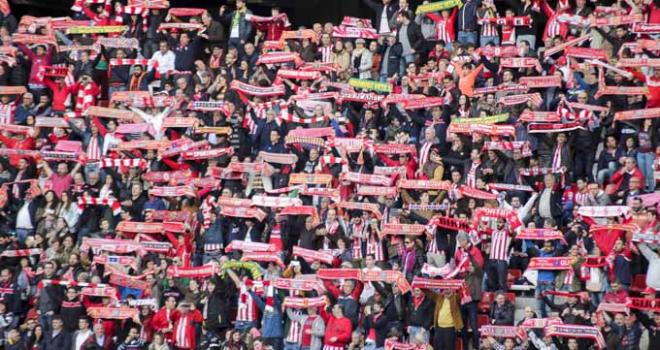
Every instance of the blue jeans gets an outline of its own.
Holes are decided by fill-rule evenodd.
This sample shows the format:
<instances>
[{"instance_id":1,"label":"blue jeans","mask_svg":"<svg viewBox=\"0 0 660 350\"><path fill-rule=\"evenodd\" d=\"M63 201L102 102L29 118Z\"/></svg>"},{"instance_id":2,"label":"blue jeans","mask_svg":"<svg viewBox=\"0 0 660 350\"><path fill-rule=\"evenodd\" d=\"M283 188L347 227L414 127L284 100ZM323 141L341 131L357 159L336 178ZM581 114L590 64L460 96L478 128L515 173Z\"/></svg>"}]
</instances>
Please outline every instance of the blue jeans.
<instances>
[{"instance_id":1,"label":"blue jeans","mask_svg":"<svg viewBox=\"0 0 660 350\"><path fill-rule=\"evenodd\" d=\"M608 162L608 167L604 169L598 170L597 175L597 183L602 186L605 182L605 181L609 180L612 175L617 169L617 163L615 162Z\"/></svg>"},{"instance_id":2,"label":"blue jeans","mask_svg":"<svg viewBox=\"0 0 660 350\"><path fill-rule=\"evenodd\" d=\"M497 274L494 276L496 279L493 284L491 284L495 286L495 291L502 291L507 292L507 285L508 265L507 261L501 260L494 260L491 262L494 268L494 272Z\"/></svg>"},{"instance_id":3,"label":"blue jeans","mask_svg":"<svg viewBox=\"0 0 660 350\"><path fill-rule=\"evenodd\" d=\"M239 331L239 332L244 333L248 332L248 331L256 326L255 322L251 321L236 321L235 329Z\"/></svg>"},{"instance_id":4,"label":"blue jeans","mask_svg":"<svg viewBox=\"0 0 660 350\"><path fill-rule=\"evenodd\" d=\"M535 291L535 296L537 299L538 304L538 308L540 312L542 318L548 317L548 314L545 303L542 297L542 294L544 291L553 290L554 286L552 281L541 281L543 282L538 282ZM552 300L553 296L551 295L546 296Z\"/></svg>"},{"instance_id":5,"label":"blue jeans","mask_svg":"<svg viewBox=\"0 0 660 350\"><path fill-rule=\"evenodd\" d=\"M491 43L495 46L499 46L500 40L499 36L481 36L480 39L480 46L485 46L489 43Z\"/></svg>"},{"instance_id":6,"label":"blue jeans","mask_svg":"<svg viewBox=\"0 0 660 350\"><path fill-rule=\"evenodd\" d=\"M286 342L284 342L284 350L301 350L301 345L296 343Z\"/></svg>"},{"instance_id":7,"label":"blue jeans","mask_svg":"<svg viewBox=\"0 0 660 350\"><path fill-rule=\"evenodd\" d=\"M49 332L52 328L52 321L53 315L47 315L44 314L40 315L40 324L42 327L44 332Z\"/></svg>"},{"instance_id":8,"label":"blue jeans","mask_svg":"<svg viewBox=\"0 0 660 350\"><path fill-rule=\"evenodd\" d=\"M639 167L643 174L645 179L645 189L648 193L654 191L656 183L655 184L654 171L653 164L655 160L655 154L652 152L641 153L637 153L636 159Z\"/></svg>"},{"instance_id":9,"label":"blue jeans","mask_svg":"<svg viewBox=\"0 0 660 350\"><path fill-rule=\"evenodd\" d=\"M480 336L477 323L478 305L478 301L472 301L468 303L461 306L462 315L465 325L462 338L463 338L464 349L467 349L467 342L469 338L467 330L468 323L472 330L472 345L474 349L478 349L479 347Z\"/></svg>"},{"instance_id":10,"label":"blue jeans","mask_svg":"<svg viewBox=\"0 0 660 350\"><path fill-rule=\"evenodd\" d=\"M407 65L411 63L415 62L415 54L409 54L407 55L403 55L401 60L400 61L400 68L399 70L400 76L403 76L405 72Z\"/></svg>"},{"instance_id":11,"label":"blue jeans","mask_svg":"<svg viewBox=\"0 0 660 350\"><path fill-rule=\"evenodd\" d=\"M16 236L17 240L21 243L24 243L27 237L33 234L34 233L34 229L28 229L16 228Z\"/></svg>"},{"instance_id":12,"label":"blue jeans","mask_svg":"<svg viewBox=\"0 0 660 350\"><path fill-rule=\"evenodd\" d=\"M477 31L467 32L463 31L459 31L458 34L457 41L461 44L465 44L470 43L476 46L477 45L478 37L478 33Z\"/></svg>"}]
</instances>

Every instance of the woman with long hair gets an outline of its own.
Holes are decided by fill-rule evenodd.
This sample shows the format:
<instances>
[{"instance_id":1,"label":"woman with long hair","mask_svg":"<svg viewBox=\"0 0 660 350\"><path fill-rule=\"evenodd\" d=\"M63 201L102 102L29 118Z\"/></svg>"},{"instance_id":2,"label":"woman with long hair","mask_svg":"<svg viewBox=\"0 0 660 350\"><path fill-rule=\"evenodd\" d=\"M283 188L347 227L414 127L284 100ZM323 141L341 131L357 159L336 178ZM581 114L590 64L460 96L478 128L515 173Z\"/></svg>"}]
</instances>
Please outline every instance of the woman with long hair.
<instances>
[{"instance_id":1,"label":"woman with long hair","mask_svg":"<svg viewBox=\"0 0 660 350\"><path fill-rule=\"evenodd\" d=\"M80 216L80 211L77 204L73 203L73 198L70 192L66 191L61 194L60 203L57 212L57 217L63 219L70 230L75 230Z\"/></svg>"},{"instance_id":2,"label":"woman with long hair","mask_svg":"<svg viewBox=\"0 0 660 350\"><path fill-rule=\"evenodd\" d=\"M37 224L37 228L36 232L44 232L48 230L53 227L57 216L56 215L59 205L59 201L54 191L50 190L45 193L43 197L44 199L41 204L37 210L36 214Z\"/></svg>"}]
</instances>

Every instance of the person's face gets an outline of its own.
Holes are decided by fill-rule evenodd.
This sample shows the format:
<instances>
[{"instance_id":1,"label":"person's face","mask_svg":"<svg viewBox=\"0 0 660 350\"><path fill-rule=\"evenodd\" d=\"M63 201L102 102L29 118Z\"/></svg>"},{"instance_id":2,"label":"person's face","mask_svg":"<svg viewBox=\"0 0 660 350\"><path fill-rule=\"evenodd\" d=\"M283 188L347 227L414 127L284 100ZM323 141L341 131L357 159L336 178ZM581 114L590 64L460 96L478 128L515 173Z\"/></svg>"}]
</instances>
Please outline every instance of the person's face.
<instances>
[{"instance_id":1,"label":"person's face","mask_svg":"<svg viewBox=\"0 0 660 350\"><path fill-rule=\"evenodd\" d=\"M366 257L365 262L366 266L369 268L373 268L375 266L375 262L373 257L370 255Z\"/></svg>"},{"instance_id":2,"label":"person's face","mask_svg":"<svg viewBox=\"0 0 660 350\"><path fill-rule=\"evenodd\" d=\"M32 94L30 93L28 93L23 96L23 103L25 106L29 106L33 104L34 103L34 99Z\"/></svg>"},{"instance_id":3,"label":"person's face","mask_svg":"<svg viewBox=\"0 0 660 350\"><path fill-rule=\"evenodd\" d=\"M280 139L280 136L278 132L276 131L271 131L270 138L271 143L274 144L278 143Z\"/></svg>"},{"instance_id":4,"label":"person's face","mask_svg":"<svg viewBox=\"0 0 660 350\"><path fill-rule=\"evenodd\" d=\"M342 291L343 290L345 294L350 294L353 290L354 286L352 281L345 281L342 287Z\"/></svg>"},{"instance_id":5,"label":"person's face","mask_svg":"<svg viewBox=\"0 0 660 350\"><path fill-rule=\"evenodd\" d=\"M496 301L499 306L504 305L504 304L506 300L505 296L501 294L500 294L496 296Z\"/></svg>"},{"instance_id":6,"label":"person's face","mask_svg":"<svg viewBox=\"0 0 660 350\"><path fill-rule=\"evenodd\" d=\"M452 180L453 183L457 183L460 182L461 178L461 174L459 172L455 171L456 172L452 172L451 176Z\"/></svg>"},{"instance_id":7,"label":"person's face","mask_svg":"<svg viewBox=\"0 0 660 350\"><path fill-rule=\"evenodd\" d=\"M624 165L627 171L631 171L634 169L635 165L635 163L633 159L631 158L627 158L624 163Z\"/></svg>"},{"instance_id":8,"label":"person's face","mask_svg":"<svg viewBox=\"0 0 660 350\"><path fill-rule=\"evenodd\" d=\"M165 306L169 309L174 309L174 308L176 305L176 300L173 298L168 298L165 303Z\"/></svg>"},{"instance_id":9,"label":"person's face","mask_svg":"<svg viewBox=\"0 0 660 350\"><path fill-rule=\"evenodd\" d=\"M2 270L4 271L0 272L0 282L2 283L6 283L10 281L11 275L9 271L7 270Z\"/></svg>"},{"instance_id":10,"label":"person's face","mask_svg":"<svg viewBox=\"0 0 660 350\"><path fill-rule=\"evenodd\" d=\"M544 178L544 183L546 188L552 189L553 186L554 188L555 183L555 179L553 174L547 174Z\"/></svg>"},{"instance_id":11,"label":"person's face","mask_svg":"<svg viewBox=\"0 0 660 350\"><path fill-rule=\"evenodd\" d=\"M47 276L51 276L54 272L54 265L52 264L46 264L44 267L44 272Z\"/></svg>"},{"instance_id":12,"label":"person's face","mask_svg":"<svg viewBox=\"0 0 660 350\"><path fill-rule=\"evenodd\" d=\"M468 239L462 238L458 240L459 245L464 249L467 249L469 245L469 243Z\"/></svg>"},{"instance_id":13,"label":"person's face","mask_svg":"<svg viewBox=\"0 0 660 350\"><path fill-rule=\"evenodd\" d=\"M625 319L623 314L616 314L614 320L616 324L621 326L622 325L625 323Z\"/></svg>"},{"instance_id":14,"label":"person's face","mask_svg":"<svg viewBox=\"0 0 660 350\"><path fill-rule=\"evenodd\" d=\"M341 307L339 305L335 305L332 309L333 316L334 316L338 318L343 316L343 313Z\"/></svg>"},{"instance_id":15,"label":"person's face","mask_svg":"<svg viewBox=\"0 0 660 350\"><path fill-rule=\"evenodd\" d=\"M412 238L405 238L404 243L404 244L407 249L413 249L414 247L414 243L415 243Z\"/></svg>"},{"instance_id":16,"label":"person's face","mask_svg":"<svg viewBox=\"0 0 660 350\"><path fill-rule=\"evenodd\" d=\"M142 190L141 186L138 184L134 184L131 189L131 194L135 197L139 196L141 194Z\"/></svg>"},{"instance_id":17,"label":"person's face","mask_svg":"<svg viewBox=\"0 0 660 350\"><path fill-rule=\"evenodd\" d=\"M87 330L89 328L89 324L87 320L85 319L80 319L78 323L79 329L82 330Z\"/></svg>"},{"instance_id":18,"label":"person's face","mask_svg":"<svg viewBox=\"0 0 660 350\"><path fill-rule=\"evenodd\" d=\"M56 330L58 330L62 329L63 324L62 320L57 319L53 319L52 322L52 328Z\"/></svg>"},{"instance_id":19,"label":"person's face","mask_svg":"<svg viewBox=\"0 0 660 350\"><path fill-rule=\"evenodd\" d=\"M68 170L66 163L59 163L57 169L57 173L62 176L67 174Z\"/></svg>"}]
</instances>

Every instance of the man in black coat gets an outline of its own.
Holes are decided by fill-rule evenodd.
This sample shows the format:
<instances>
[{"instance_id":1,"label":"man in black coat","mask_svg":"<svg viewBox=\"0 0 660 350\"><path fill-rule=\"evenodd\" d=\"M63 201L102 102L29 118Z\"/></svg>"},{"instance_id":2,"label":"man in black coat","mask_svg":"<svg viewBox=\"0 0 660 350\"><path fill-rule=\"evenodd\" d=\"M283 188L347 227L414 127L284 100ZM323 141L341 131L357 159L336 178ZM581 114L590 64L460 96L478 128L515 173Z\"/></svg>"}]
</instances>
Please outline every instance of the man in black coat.
<instances>
[{"instance_id":1,"label":"man in black coat","mask_svg":"<svg viewBox=\"0 0 660 350\"><path fill-rule=\"evenodd\" d=\"M71 349L71 339L70 334L66 332L63 328L63 323L62 319L58 316L54 316L52 319L52 330L45 333L40 345L42 350L54 350Z\"/></svg>"},{"instance_id":2,"label":"man in black coat","mask_svg":"<svg viewBox=\"0 0 660 350\"><path fill-rule=\"evenodd\" d=\"M406 66L411 63L415 62L418 53L422 52L424 48L425 42L423 35L422 35L420 26L412 20L409 13L405 12L400 12L397 17L398 26L397 31L397 40L402 47L402 55L403 59L400 66L400 75L404 74Z\"/></svg>"},{"instance_id":3,"label":"man in black coat","mask_svg":"<svg viewBox=\"0 0 660 350\"><path fill-rule=\"evenodd\" d=\"M394 17L398 10L398 5L392 3L392 0L383 0L380 4L373 0L362 0L364 4L376 12L375 28L377 29L379 34L385 33L389 33L393 31L393 28L390 28L389 23Z\"/></svg>"},{"instance_id":4,"label":"man in black coat","mask_svg":"<svg viewBox=\"0 0 660 350\"><path fill-rule=\"evenodd\" d=\"M400 43L397 42L396 37L392 34L388 34L386 37L387 42L383 43L382 35L379 41L379 52L382 56L379 69L380 81L385 82L388 78L392 77L395 73L399 72L400 64L402 57L403 49Z\"/></svg>"}]
</instances>

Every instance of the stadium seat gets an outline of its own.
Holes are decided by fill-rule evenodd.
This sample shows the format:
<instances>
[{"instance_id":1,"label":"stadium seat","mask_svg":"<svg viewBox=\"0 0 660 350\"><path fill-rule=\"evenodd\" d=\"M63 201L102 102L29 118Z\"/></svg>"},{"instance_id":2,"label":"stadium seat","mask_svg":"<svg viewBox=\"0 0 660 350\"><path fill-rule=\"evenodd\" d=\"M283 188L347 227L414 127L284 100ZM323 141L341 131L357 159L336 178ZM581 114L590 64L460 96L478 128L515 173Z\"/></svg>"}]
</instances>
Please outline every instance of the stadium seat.
<instances>
[{"instance_id":1,"label":"stadium seat","mask_svg":"<svg viewBox=\"0 0 660 350\"><path fill-rule=\"evenodd\" d=\"M508 270L507 281L507 286L510 288L515 282L517 280L522 277L522 271L518 269L510 269Z\"/></svg>"},{"instance_id":2,"label":"stadium seat","mask_svg":"<svg viewBox=\"0 0 660 350\"><path fill-rule=\"evenodd\" d=\"M509 292L507 293L506 294L506 298L513 304L515 304L516 297L515 293Z\"/></svg>"},{"instance_id":3,"label":"stadium seat","mask_svg":"<svg viewBox=\"0 0 660 350\"><path fill-rule=\"evenodd\" d=\"M490 319L488 315L485 315L481 314L477 316L477 322L478 328L480 328L485 325L487 325L490 323Z\"/></svg>"},{"instance_id":4,"label":"stadium seat","mask_svg":"<svg viewBox=\"0 0 660 350\"><path fill-rule=\"evenodd\" d=\"M491 305L494 300L494 293L490 292L483 292L481 298L478 305L478 309L480 312L487 313L490 308Z\"/></svg>"},{"instance_id":5,"label":"stadium seat","mask_svg":"<svg viewBox=\"0 0 660 350\"><path fill-rule=\"evenodd\" d=\"M463 350L463 343L462 338L458 337L456 339L456 350Z\"/></svg>"},{"instance_id":6,"label":"stadium seat","mask_svg":"<svg viewBox=\"0 0 660 350\"><path fill-rule=\"evenodd\" d=\"M640 274L638 274L634 276L631 288L630 287L631 291L636 292L642 292L647 287L646 284L646 275Z\"/></svg>"}]
</instances>

